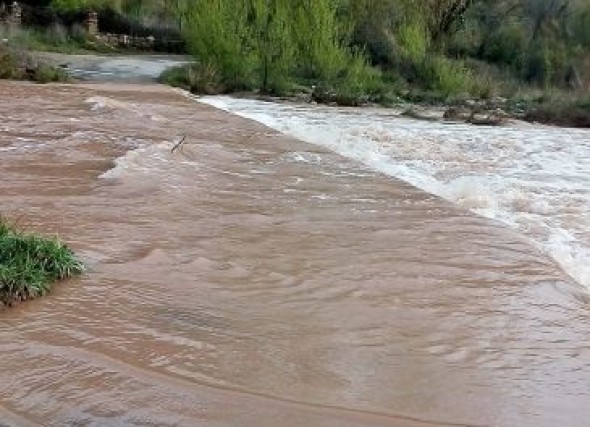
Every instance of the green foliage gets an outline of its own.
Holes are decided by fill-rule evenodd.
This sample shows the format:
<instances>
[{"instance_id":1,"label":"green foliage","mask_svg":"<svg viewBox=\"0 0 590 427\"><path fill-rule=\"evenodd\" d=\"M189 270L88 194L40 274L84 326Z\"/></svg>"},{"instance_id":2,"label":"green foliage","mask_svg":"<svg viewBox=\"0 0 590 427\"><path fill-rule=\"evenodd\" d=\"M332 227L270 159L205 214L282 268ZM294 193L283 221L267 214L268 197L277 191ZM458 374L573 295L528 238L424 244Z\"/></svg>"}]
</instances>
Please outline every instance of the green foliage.
<instances>
[{"instance_id":1,"label":"green foliage","mask_svg":"<svg viewBox=\"0 0 590 427\"><path fill-rule=\"evenodd\" d=\"M0 302L7 304L44 295L49 291L52 283L59 280L83 273L84 265L78 260L70 249L56 238L47 238L21 232L0 217Z\"/></svg>"},{"instance_id":2,"label":"green foliage","mask_svg":"<svg viewBox=\"0 0 590 427\"><path fill-rule=\"evenodd\" d=\"M368 102L382 102L388 95L386 86L382 79L381 73L377 70L368 68L362 55L357 54L354 57L347 70L343 72L339 78L328 80L320 80L311 97L317 102L324 103L334 103L345 106L356 106L364 104Z\"/></svg>"},{"instance_id":3,"label":"green foliage","mask_svg":"<svg viewBox=\"0 0 590 427\"><path fill-rule=\"evenodd\" d=\"M333 81L340 77L343 71L347 68L350 61L355 60L354 55L346 48L347 34L346 24L338 20L336 2L329 0L318 1L314 0L302 0L298 6L293 8L293 32L295 33L298 52L299 73L302 78L324 81Z\"/></svg>"},{"instance_id":4,"label":"green foliage","mask_svg":"<svg viewBox=\"0 0 590 427\"><path fill-rule=\"evenodd\" d=\"M171 25L180 28L198 64L172 71L162 76L163 80L199 93L251 90L278 95L288 95L302 85L315 87L314 98L319 101L358 104L375 100L396 99L400 96L416 96L428 99L470 98L491 98L499 94L510 94L512 87L519 86L543 90L560 89L590 90L590 2L584 0L229 0L52 0L55 8L80 11L92 7L106 7L124 14L133 21L157 25ZM72 40L83 46L87 43L57 28L47 30L38 46L72 46ZM481 73L480 62L493 72Z\"/></svg>"},{"instance_id":5,"label":"green foliage","mask_svg":"<svg viewBox=\"0 0 590 427\"><path fill-rule=\"evenodd\" d=\"M222 93L226 91L219 73L213 66L196 63L194 64L184 65L167 69L162 74L159 78L159 81L168 85L181 88L195 93L212 95Z\"/></svg>"},{"instance_id":6,"label":"green foliage","mask_svg":"<svg viewBox=\"0 0 590 427\"><path fill-rule=\"evenodd\" d=\"M17 66L15 57L8 49L4 48L0 44L0 79L12 79L16 77L17 73Z\"/></svg>"},{"instance_id":7,"label":"green foliage","mask_svg":"<svg viewBox=\"0 0 590 427\"><path fill-rule=\"evenodd\" d=\"M429 40L427 32L423 22L419 19L415 19L404 23L399 28L399 32L397 36L400 49L402 54L409 60L413 62L419 62L424 60L429 48Z\"/></svg>"},{"instance_id":8,"label":"green foliage","mask_svg":"<svg viewBox=\"0 0 590 427\"><path fill-rule=\"evenodd\" d=\"M516 23L510 23L509 25L503 26L496 31L489 34L485 42L481 46L480 56L489 62L514 66L518 66L521 62L528 42L526 33L523 28Z\"/></svg>"},{"instance_id":9,"label":"green foliage","mask_svg":"<svg viewBox=\"0 0 590 427\"><path fill-rule=\"evenodd\" d=\"M253 30L248 21L250 9L244 1L212 0L203 0L195 4L187 14L184 32L190 50L205 66L220 70L224 84L231 90L244 90L253 89L256 85L257 53L253 45Z\"/></svg>"},{"instance_id":10,"label":"green foliage","mask_svg":"<svg viewBox=\"0 0 590 427\"><path fill-rule=\"evenodd\" d=\"M296 47L294 42L293 31L291 23L291 0L251 0L251 11L252 17L248 24L252 32L259 78L258 83L262 92L281 94L289 89L289 79L295 63Z\"/></svg>"},{"instance_id":11,"label":"green foliage","mask_svg":"<svg viewBox=\"0 0 590 427\"><path fill-rule=\"evenodd\" d=\"M64 53L85 53L89 50L101 50L98 44L94 44L88 39L85 30L78 25L73 26L70 30L60 25L53 25L47 28L23 28L12 32L8 42L10 46L19 50L38 51L52 51Z\"/></svg>"},{"instance_id":12,"label":"green foliage","mask_svg":"<svg viewBox=\"0 0 590 427\"><path fill-rule=\"evenodd\" d=\"M473 88L474 82L471 70L461 61L453 60L440 56L429 56L422 64L420 71L420 76L423 80L423 84L429 89L447 96L456 95L463 93L469 94Z\"/></svg>"},{"instance_id":13,"label":"green foliage","mask_svg":"<svg viewBox=\"0 0 590 427\"><path fill-rule=\"evenodd\" d=\"M30 58L26 53L12 49L4 45L0 44L0 79L31 80L39 83L60 82L68 81L68 76L62 69L45 64L37 63Z\"/></svg>"},{"instance_id":14,"label":"green foliage","mask_svg":"<svg viewBox=\"0 0 590 427\"><path fill-rule=\"evenodd\" d=\"M93 9L100 9L109 6L113 4L113 2L109 0L52 0L51 4L56 10L65 11L75 11Z\"/></svg>"},{"instance_id":15,"label":"green foliage","mask_svg":"<svg viewBox=\"0 0 590 427\"><path fill-rule=\"evenodd\" d=\"M39 64L37 68L34 71L31 79L38 83L45 84L43 83L60 82L64 82L68 80L68 76L64 71L59 68L45 64Z\"/></svg>"},{"instance_id":16,"label":"green foliage","mask_svg":"<svg viewBox=\"0 0 590 427\"><path fill-rule=\"evenodd\" d=\"M590 3L584 2L577 5L571 17L571 41L578 46L589 48L590 44Z\"/></svg>"},{"instance_id":17,"label":"green foliage","mask_svg":"<svg viewBox=\"0 0 590 427\"><path fill-rule=\"evenodd\" d=\"M203 0L192 7L186 14L184 31L191 51L203 66L219 71L222 84L228 90L258 89L262 92L277 94L288 94L297 81L302 80L331 87L353 87L350 93L355 93L366 84L362 81L355 82L352 76L367 72L366 60L360 51L347 47L347 26L338 21L338 3L333 0L302 0L295 2L288 0Z\"/></svg>"}]
</instances>

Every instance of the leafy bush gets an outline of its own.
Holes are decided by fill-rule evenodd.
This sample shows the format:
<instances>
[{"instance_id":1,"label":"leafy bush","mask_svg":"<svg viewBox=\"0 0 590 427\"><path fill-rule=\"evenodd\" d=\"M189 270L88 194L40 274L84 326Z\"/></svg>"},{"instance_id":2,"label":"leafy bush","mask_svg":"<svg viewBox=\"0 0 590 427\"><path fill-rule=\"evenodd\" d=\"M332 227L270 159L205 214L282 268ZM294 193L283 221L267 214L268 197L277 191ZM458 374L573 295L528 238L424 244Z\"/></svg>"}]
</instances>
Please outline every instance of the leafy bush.
<instances>
[{"instance_id":1,"label":"leafy bush","mask_svg":"<svg viewBox=\"0 0 590 427\"><path fill-rule=\"evenodd\" d=\"M423 23L418 20L414 20L403 24L400 26L398 36L398 41L402 54L409 60L415 63L423 61L428 51L429 45L428 35Z\"/></svg>"},{"instance_id":2,"label":"leafy bush","mask_svg":"<svg viewBox=\"0 0 590 427\"><path fill-rule=\"evenodd\" d=\"M59 82L63 82L68 80L68 76L64 71L59 68L52 66L44 64L40 64L32 73L31 79L38 83L45 84L43 83Z\"/></svg>"},{"instance_id":3,"label":"leafy bush","mask_svg":"<svg viewBox=\"0 0 590 427\"><path fill-rule=\"evenodd\" d=\"M503 26L486 36L485 40L480 46L479 56L489 62L508 65L518 68L526 52L528 41L524 29L516 23L512 23L508 25Z\"/></svg>"},{"instance_id":4,"label":"leafy bush","mask_svg":"<svg viewBox=\"0 0 590 427\"><path fill-rule=\"evenodd\" d=\"M472 72L463 61L450 59L442 56L427 56L422 61L415 64L415 68L416 78L424 88L439 93L444 96L458 95L464 93L468 94L472 92L475 86L475 83Z\"/></svg>"},{"instance_id":5,"label":"leafy bush","mask_svg":"<svg viewBox=\"0 0 590 427\"><path fill-rule=\"evenodd\" d=\"M371 102L383 104L392 104L397 98L389 89L389 85L384 82L383 77L378 70L369 68L366 65L364 57L358 55L355 60L340 78L329 81L319 81L312 94L312 99L319 103L332 103L343 106L359 106Z\"/></svg>"}]
</instances>

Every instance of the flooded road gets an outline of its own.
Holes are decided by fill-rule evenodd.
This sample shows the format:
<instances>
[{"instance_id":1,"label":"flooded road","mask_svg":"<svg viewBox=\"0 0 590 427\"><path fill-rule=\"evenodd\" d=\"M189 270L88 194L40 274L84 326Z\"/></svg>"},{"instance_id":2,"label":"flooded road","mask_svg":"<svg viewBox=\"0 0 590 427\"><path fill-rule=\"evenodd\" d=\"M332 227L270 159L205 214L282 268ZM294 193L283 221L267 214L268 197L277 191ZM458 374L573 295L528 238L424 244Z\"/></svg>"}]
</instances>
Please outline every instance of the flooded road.
<instances>
[{"instance_id":1,"label":"flooded road","mask_svg":"<svg viewBox=\"0 0 590 427\"><path fill-rule=\"evenodd\" d=\"M298 141L259 124L192 101L165 87L125 85L37 86L0 82L0 211L39 231L57 233L86 259L90 272L80 279L60 284L50 296L0 312L0 420L10 425L77 426L147 425L165 426L586 426L590 415L590 297L555 261L516 231L319 146ZM171 147L186 134L186 144L172 154Z\"/></svg>"},{"instance_id":2,"label":"flooded road","mask_svg":"<svg viewBox=\"0 0 590 427\"><path fill-rule=\"evenodd\" d=\"M51 52L35 52L35 57L59 67L63 67L70 76L81 81L106 82L149 83L155 82L164 70L169 68L186 64L191 62L190 57L183 55L172 55L168 54L158 55L154 54L144 55L98 55L94 54L76 55Z\"/></svg>"}]
</instances>

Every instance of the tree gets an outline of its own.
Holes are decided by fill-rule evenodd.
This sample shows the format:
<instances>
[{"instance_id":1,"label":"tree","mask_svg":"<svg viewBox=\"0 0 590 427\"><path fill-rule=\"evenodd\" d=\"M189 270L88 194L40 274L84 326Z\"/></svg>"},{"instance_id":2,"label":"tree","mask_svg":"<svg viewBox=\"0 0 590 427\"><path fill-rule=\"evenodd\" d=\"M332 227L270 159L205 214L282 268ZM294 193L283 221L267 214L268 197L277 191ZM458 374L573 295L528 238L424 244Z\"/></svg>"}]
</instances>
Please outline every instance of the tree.
<instances>
[{"instance_id":1,"label":"tree","mask_svg":"<svg viewBox=\"0 0 590 427\"><path fill-rule=\"evenodd\" d=\"M53 7L57 10L64 11L75 11L93 9L99 9L110 5L114 2L111 0L52 0L51 5Z\"/></svg>"}]
</instances>

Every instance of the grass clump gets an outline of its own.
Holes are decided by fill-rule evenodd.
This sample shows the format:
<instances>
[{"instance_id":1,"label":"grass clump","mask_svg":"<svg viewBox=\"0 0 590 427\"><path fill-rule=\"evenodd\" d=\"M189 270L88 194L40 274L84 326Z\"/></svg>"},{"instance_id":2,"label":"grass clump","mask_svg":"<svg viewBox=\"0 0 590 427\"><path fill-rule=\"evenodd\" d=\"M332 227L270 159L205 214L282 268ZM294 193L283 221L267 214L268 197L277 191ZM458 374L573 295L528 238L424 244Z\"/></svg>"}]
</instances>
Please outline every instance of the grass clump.
<instances>
[{"instance_id":1,"label":"grass clump","mask_svg":"<svg viewBox=\"0 0 590 427\"><path fill-rule=\"evenodd\" d=\"M192 64L187 64L166 69L159 77L159 81L174 87L178 87L189 91L193 93L197 93L210 95L224 93L226 89L216 68L211 65L204 65L197 63Z\"/></svg>"},{"instance_id":2,"label":"grass clump","mask_svg":"<svg viewBox=\"0 0 590 427\"><path fill-rule=\"evenodd\" d=\"M58 67L53 66L36 61L23 51L16 50L9 47L4 44L0 43L0 79L28 80L40 83L61 82L65 82L70 79L66 72Z\"/></svg>"},{"instance_id":3,"label":"grass clump","mask_svg":"<svg viewBox=\"0 0 590 427\"><path fill-rule=\"evenodd\" d=\"M65 279L82 273L84 269L83 264L67 246L56 238L44 237L20 231L0 217L0 303L7 305L44 295L49 292L51 286L55 281Z\"/></svg>"}]
</instances>

